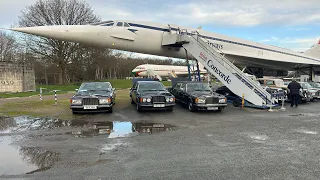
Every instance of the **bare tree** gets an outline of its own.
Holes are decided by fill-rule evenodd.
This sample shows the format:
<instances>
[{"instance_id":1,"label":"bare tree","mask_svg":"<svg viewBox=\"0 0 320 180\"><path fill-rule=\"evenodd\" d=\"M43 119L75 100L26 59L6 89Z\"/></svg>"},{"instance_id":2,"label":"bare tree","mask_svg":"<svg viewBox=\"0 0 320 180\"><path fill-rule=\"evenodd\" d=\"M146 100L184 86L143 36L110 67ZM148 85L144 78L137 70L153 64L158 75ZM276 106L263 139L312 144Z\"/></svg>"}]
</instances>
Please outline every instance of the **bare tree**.
<instances>
[{"instance_id":1,"label":"bare tree","mask_svg":"<svg viewBox=\"0 0 320 180\"><path fill-rule=\"evenodd\" d=\"M19 45L16 40L16 39L13 35L3 32L5 31L0 31L0 61L11 61L15 60L15 56L17 53L19 49L18 50Z\"/></svg>"},{"instance_id":2,"label":"bare tree","mask_svg":"<svg viewBox=\"0 0 320 180\"><path fill-rule=\"evenodd\" d=\"M26 27L34 26L57 25L80 25L92 23L100 21L100 18L94 14L92 8L85 1L75 0L38 0L35 4L27 7L22 11L22 15L19 18L19 26ZM74 43L50 39L42 37L28 36L30 38L27 42L28 47L32 52L42 56L43 59L48 59L51 63L55 64L59 69L59 84L65 84L66 79L70 79L70 76L66 74L66 70L69 63L70 64L74 53L78 50L80 45L78 43Z\"/></svg>"}]
</instances>

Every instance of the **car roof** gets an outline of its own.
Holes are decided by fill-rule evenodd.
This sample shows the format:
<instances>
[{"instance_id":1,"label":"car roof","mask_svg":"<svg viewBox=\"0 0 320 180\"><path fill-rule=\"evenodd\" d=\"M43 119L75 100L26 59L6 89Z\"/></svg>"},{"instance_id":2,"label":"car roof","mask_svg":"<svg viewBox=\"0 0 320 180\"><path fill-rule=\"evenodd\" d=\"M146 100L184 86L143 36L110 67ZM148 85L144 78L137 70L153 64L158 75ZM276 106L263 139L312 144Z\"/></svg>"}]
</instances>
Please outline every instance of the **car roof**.
<instances>
[{"instance_id":1,"label":"car roof","mask_svg":"<svg viewBox=\"0 0 320 180\"><path fill-rule=\"evenodd\" d=\"M206 82L200 81L179 81L176 83L204 83Z\"/></svg>"},{"instance_id":2,"label":"car roof","mask_svg":"<svg viewBox=\"0 0 320 180\"><path fill-rule=\"evenodd\" d=\"M137 83L161 83L158 81L137 81Z\"/></svg>"},{"instance_id":3,"label":"car roof","mask_svg":"<svg viewBox=\"0 0 320 180\"><path fill-rule=\"evenodd\" d=\"M103 82L96 81L92 82L82 82L85 83L111 83L109 82Z\"/></svg>"}]
</instances>

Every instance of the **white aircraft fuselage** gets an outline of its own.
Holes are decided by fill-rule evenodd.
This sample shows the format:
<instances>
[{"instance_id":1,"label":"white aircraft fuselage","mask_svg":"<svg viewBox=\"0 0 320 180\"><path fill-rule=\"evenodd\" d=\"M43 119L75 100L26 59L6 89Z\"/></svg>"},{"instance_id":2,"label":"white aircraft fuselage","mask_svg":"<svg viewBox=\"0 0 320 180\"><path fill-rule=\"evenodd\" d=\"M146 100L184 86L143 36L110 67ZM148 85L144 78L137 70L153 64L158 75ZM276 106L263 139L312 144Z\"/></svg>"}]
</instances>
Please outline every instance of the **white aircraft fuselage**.
<instances>
[{"instance_id":1,"label":"white aircraft fuselage","mask_svg":"<svg viewBox=\"0 0 320 180\"><path fill-rule=\"evenodd\" d=\"M146 77L149 75L148 70L149 69L153 71L158 75L162 77L170 77L170 73L173 73L178 76L188 76L189 73L188 70L187 66L166 65L147 64L143 64L136 67L132 70L132 74L135 76ZM200 63L199 66L200 74L206 74L207 72ZM197 68L195 67L193 68L191 67L192 70L197 70Z\"/></svg>"},{"instance_id":2,"label":"white aircraft fuselage","mask_svg":"<svg viewBox=\"0 0 320 180\"><path fill-rule=\"evenodd\" d=\"M273 68L284 70L292 70L298 67L320 66L320 58L282 48L233 37L228 36L193 28L174 25L170 24L171 32L168 24L164 24L151 22L133 21L120 20L118 21L109 21L88 25L80 25L46 26L35 27L15 28L10 28L12 30L26 33L65 41L81 43L96 46L133 52L169 57L186 59L186 53L184 49L180 47L162 46L162 42L163 36L172 33L177 33L178 28L183 29L187 29L188 32L197 31L204 39L208 40L208 44L218 49L233 63L252 67ZM188 54L188 59L194 59L191 54Z\"/></svg>"}]
</instances>

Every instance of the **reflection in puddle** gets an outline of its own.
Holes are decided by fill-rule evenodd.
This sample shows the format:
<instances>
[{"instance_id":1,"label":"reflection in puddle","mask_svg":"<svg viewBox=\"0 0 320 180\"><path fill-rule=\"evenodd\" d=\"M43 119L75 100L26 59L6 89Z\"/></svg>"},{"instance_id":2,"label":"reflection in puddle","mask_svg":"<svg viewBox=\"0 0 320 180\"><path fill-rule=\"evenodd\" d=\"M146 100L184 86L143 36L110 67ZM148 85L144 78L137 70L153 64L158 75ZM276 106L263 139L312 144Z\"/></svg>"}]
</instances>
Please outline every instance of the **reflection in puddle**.
<instances>
[{"instance_id":1,"label":"reflection in puddle","mask_svg":"<svg viewBox=\"0 0 320 180\"><path fill-rule=\"evenodd\" d=\"M12 141L12 138L8 136L0 136L0 151L1 149L0 158L0 175L15 175L29 173L35 171L42 171L50 168L58 159L57 154L49 151L47 151L37 147L22 147L11 145Z\"/></svg>"},{"instance_id":2,"label":"reflection in puddle","mask_svg":"<svg viewBox=\"0 0 320 180\"><path fill-rule=\"evenodd\" d=\"M76 136L77 137L89 137L101 135L107 135L109 139L110 138L115 138L128 137L134 135L136 135L142 133L146 133L150 134L157 133L165 131L172 130L172 126L167 124L153 123L151 123L146 121L143 121L139 122L96 122L92 124L94 124L91 128L87 129L75 130L66 134L71 134Z\"/></svg>"},{"instance_id":3,"label":"reflection in puddle","mask_svg":"<svg viewBox=\"0 0 320 180\"><path fill-rule=\"evenodd\" d=\"M171 126L166 124L156 123L152 123L147 121L133 122L116 122L108 121L98 122L82 120L65 120L55 119L47 117L36 118L25 116L22 116L13 118L0 117L0 134L5 134L9 133L20 132L29 130L53 129L61 127L69 126L74 127L80 127L84 129L73 130L73 131L66 133L81 137L85 137L96 136L101 134L105 134L109 135L109 138L121 137L125 137L133 133L149 133L151 134L171 130Z\"/></svg>"},{"instance_id":4,"label":"reflection in puddle","mask_svg":"<svg viewBox=\"0 0 320 180\"><path fill-rule=\"evenodd\" d=\"M112 131L110 134L109 138L126 137L130 135L132 132L133 134L132 127L132 123L130 122L116 122L112 123L114 124Z\"/></svg>"},{"instance_id":5,"label":"reflection in puddle","mask_svg":"<svg viewBox=\"0 0 320 180\"><path fill-rule=\"evenodd\" d=\"M172 126L167 124L152 123L145 121L143 122L141 122L133 123L133 132L144 133L151 133L149 134L157 133L165 131L172 130Z\"/></svg>"},{"instance_id":6,"label":"reflection in puddle","mask_svg":"<svg viewBox=\"0 0 320 180\"><path fill-rule=\"evenodd\" d=\"M55 119L47 117L36 118L27 116L20 116L18 117L11 118L5 117L0 117L0 134L18 132L20 132L28 130L36 130L47 129L51 129L68 126L78 127L90 125L90 122L83 120L65 120Z\"/></svg>"}]
</instances>

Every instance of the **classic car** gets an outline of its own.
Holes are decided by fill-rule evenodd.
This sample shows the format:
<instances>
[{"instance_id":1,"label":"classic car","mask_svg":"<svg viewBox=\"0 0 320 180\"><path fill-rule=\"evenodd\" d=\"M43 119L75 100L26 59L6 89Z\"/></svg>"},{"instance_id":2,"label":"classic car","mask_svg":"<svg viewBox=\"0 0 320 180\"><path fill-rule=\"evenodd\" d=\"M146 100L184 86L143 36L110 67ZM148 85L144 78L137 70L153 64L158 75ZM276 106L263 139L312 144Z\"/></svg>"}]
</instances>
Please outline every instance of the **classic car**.
<instances>
[{"instance_id":1,"label":"classic car","mask_svg":"<svg viewBox=\"0 0 320 180\"><path fill-rule=\"evenodd\" d=\"M161 82L157 81L136 81L130 90L130 94L131 104L136 104L136 108L138 112L140 112L144 110L167 110L171 112L172 112L175 105L175 97L168 91L167 90Z\"/></svg>"},{"instance_id":2,"label":"classic car","mask_svg":"<svg viewBox=\"0 0 320 180\"><path fill-rule=\"evenodd\" d=\"M204 110L213 110L220 111L226 107L227 105L227 98L224 96L213 91L207 83L195 81L180 81L175 84L170 90L171 93L176 97L177 101L178 101L184 104L187 104L188 106L189 111Z\"/></svg>"},{"instance_id":3,"label":"classic car","mask_svg":"<svg viewBox=\"0 0 320 180\"><path fill-rule=\"evenodd\" d=\"M75 115L75 113L84 112L112 112L113 106L115 103L116 95L115 90L112 86L110 82L84 82L86 83L82 83L79 89L76 89L76 93L70 100L70 108Z\"/></svg>"},{"instance_id":4,"label":"classic car","mask_svg":"<svg viewBox=\"0 0 320 180\"><path fill-rule=\"evenodd\" d=\"M316 94L318 91L318 89L317 88L313 88L308 82L298 82L300 83L304 93L308 95L309 95L310 101L313 101L314 100L314 96L316 96Z\"/></svg>"},{"instance_id":5,"label":"classic car","mask_svg":"<svg viewBox=\"0 0 320 180\"><path fill-rule=\"evenodd\" d=\"M320 83L316 82L309 82L309 83L313 88L314 89L319 90L315 93L314 98L320 99Z\"/></svg>"}]
</instances>

